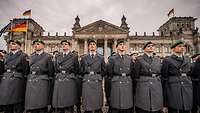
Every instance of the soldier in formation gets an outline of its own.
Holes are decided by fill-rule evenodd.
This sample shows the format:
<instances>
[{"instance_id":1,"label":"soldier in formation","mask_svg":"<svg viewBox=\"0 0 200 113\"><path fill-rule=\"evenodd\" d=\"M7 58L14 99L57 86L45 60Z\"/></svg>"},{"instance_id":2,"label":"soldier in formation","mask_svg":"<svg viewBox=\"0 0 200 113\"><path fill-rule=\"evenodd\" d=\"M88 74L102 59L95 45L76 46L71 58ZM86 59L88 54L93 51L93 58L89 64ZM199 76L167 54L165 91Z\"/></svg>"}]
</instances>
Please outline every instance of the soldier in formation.
<instances>
[{"instance_id":1,"label":"soldier in formation","mask_svg":"<svg viewBox=\"0 0 200 113\"><path fill-rule=\"evenodd\" d=\"M88 46L89 50L87 55L83 56L80 62L80 73L83 77L82 85L82 89L83 107L85 113L102 113L102 111L101 109L103 105L103 92L102 81L104 76L106 72L106 66L104 61L104 57L98 53L97 52L97 46L96 41L91 39L91 40L88 41Z\"/></svg>"},{"instance_id":2,"label":"soldier in formation","mask_svg":"<svg viewBox=\"0 0 200 113\"><path fill-rule=\"evenodd\" d=\"M181 40L177 40L171 47L172 51L173 52L171 56L166 57L163 61L163 64L161 69L161 73L163 81L164 99L164 106L167 107L168 107L168 112L171 113L190 113L191 109L192 111L193 97L192 82L190 77L191 71L191 66L190 59L184 55L185 47L185 42Z\"/></svg>"},{"instance_id":3,"label":"soldier in formation","mask_svg":"<svg viewBox=\"0 0 200 113\"><path fill-rule=\"evenodd\" d=\"M198 108L200 105L200 53L197 53L193 55L192 58L193 62L192 63L192 69L191 74L193 85L193 106L192 113L198 113Z\"/></svg>"},{"instance_id":4,"label":"soldier in formation","mask_svg":"<svg viewBox=\"0 0 200 113\"><path fill-rule=\"evenodd\" d=\"M144 52L144 54L136 59L135 68L135 72L134 77L136 82L135 99L136 112L139 113L159 113L161 110L163 106L163 101L162 86L160 77L161 73L160 71L161 67L161 62L159 58L153 55L155 48L153 43L151 42L147 42L143 48Z\"/></svg>"},{"instance_id":5,"label":"soldier in formation","mask_svg":"<svg viewBox=\"0 0 200 113\"><path fill-rule=\"evenodd\" d=\"M43 40L39 39L37 39L33 41L33 46L35 50L31 55L29 59L30 72L27 77L26 95L25 98L25 109L31 113L47 113L48 109L49 101L50 97L50 77L53 77L54 73L54 69L52 60L52 56L44 51L45 44Z\"/></svg>"},{"instance_id":6,"label":"soldier in formation","mask_svg":"<svg viewBox=\"0 0 200 113\"><path fill-rule=\"evenodd\" d=\"M5 57L4 64L3 68L4 67L3 71L1 75L0 86L0 105L1 105L5 106L3 108L4 113L22 113L24 110L24 101L26 84L26 80L25 78L26 76L29 72L29 67L27 59L27 54L26 54L20 50L21 46L21 43L17 40L11 40L8 42L9 52Z\"/></svg>"},{"instance_id":7,"label":"soldier in formation","mask_svg":"<svg viewBox=\"0 0 200 113\"><path fill-rule=\"evenodd\" d=\"M55 80L53 94L53 100L52 104L55 109L56 107L56 113L65 113L65 112L69 113L73 113L73 107L78 101L77 92L76 77L79 73L78 74L79 67L78 56L75 54L71 52L71 42L70 42L67 40L62 40L61 43L61 45L63 52L58 53L55 57L54 65L55 69Z\"/></svg>"},{"instance_id":8,"label":"soldier in formation","mask_svg":"<svg viewBox=\"0 0 200 113\"><path fill-rule=\"evenodd\" d=\"M134 100L133 91L133 77L134 65L132 61L132 59L129 55L125 54L126 48L125 41L123 40L118 40L116 45L117 53L114 55L110 56L108 63L108 68L107 66L108 72L108 76L112 77L111 78L110 101L111 113L130 113L132 112L133 104L133 98Z\"/></svg>"}]
</instances>

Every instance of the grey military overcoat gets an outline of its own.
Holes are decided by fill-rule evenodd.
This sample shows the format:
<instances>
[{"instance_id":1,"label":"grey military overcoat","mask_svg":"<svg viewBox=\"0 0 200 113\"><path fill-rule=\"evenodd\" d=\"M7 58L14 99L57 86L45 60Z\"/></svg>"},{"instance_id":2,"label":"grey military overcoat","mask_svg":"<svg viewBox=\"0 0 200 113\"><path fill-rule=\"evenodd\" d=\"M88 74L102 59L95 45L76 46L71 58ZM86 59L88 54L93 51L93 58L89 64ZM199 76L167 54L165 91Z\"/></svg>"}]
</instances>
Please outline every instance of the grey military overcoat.
<instances>
[{"instance_id":1,"label":"grey military overcoat","mask_svg":"<svg viewBox=\"0 0 200 113\"><path fill-rule=\"evenodd\" d=\"M78 70L79 66L78 57L70 52L65 56L64 57L63 53L56 55L54 65L56 73L54 86L53 95L53 100L52 104L54 108L62 108L71 106L75 105L78 101L76 79L76 75L78 74Z\"/></svg>"},{"instance_id":2,"label":"grey military overcoat","mask_svg":"<svg viewBox=\"0 0 200 113\"><path fill-rule=\"evenodd\" d=\"M54 72L53 63L51 57L48 53L43 52L42 54L38 55L35 53L32 54L30 58L30 74L28 75L27 82L26 90L25 103L25 109L27 110L38 109L43 108L48 106L49 102L50 90L49 78L51 75L52 77Z\"/></svg>"},{"instance_id":3,"label":"grey military overcoat","mask_svg":"<svg viewBox=\"0 0 200 113\"><path fill-rule=\"evenodd\" d=\"M192 109L193 99L193 93L192 82L190 76L191 66L190 61L187 57L179 58L177 56L173 55L169 57L168 56L165 60L164 58L163 65L161 71L163 79L164 84L163 86L164 90L165 101L165 105L171 108L177 109L180 110L190 110Z\"/></svg>"},{"instance_id":4,"label":"grey military overcoat","mask_svg":"<svg viewBox=\"0 0 200 113\"><path fill-rule=\"evenodd\" d=\"M133 75L133 63L131 59L128 55L124 55L123 58L118 54L117 54L115 55L114 55L109 58L108 67L108 73L110 77L111 75L111 90L110 99L110 103L113 108L122 109L128 109L133 107L133 79L132 81Z\"/></svg>"},{"instance_id":5,"label":"grey military overcoat","mask_svg":"<svg viewBox=\"0 0 200 113\"><path fill-rule=\"evenodd\" d=\"M105 71L105 65L104 58L102 55L98 54L97 53L93 59L89 54L88 54L81 59L80 64L80 73L82 74L83 78L82 88L83 106L84 110L89 111L91 111L101 109L101 108L103 105L103 96L102 79L103 75L104 77Z\"/></svg>"},{"instance_id":6,"label":"grey military overcoat","mask_svg":"<svg viewBox=\"0 0 200 113\"><path fill-rule=\"evenodd\" d=\"M140 108L146 111L158 111L162 109L163 105L163 97L161 81L160 76L161 67L161 63L160 59L156 57L152 57L152 59L150 59L145 53L144 55L140 57L136 60L135 67L135 75L136 83L135 100L135 106Z\"/></svg>"},{"instance_id":7,"label":"grey military overcoat","mask_svg":"<svg viewBox=\"0 0 200 113\"><path fill-rule=\"evenodd\" d=\"M7 55L4 63L5 67L5 71L2 76L0 82L0 105L7 105L12 104L19 103L24 101L26 85L25 74L29 73L28 72L29 66L27 60L27 55L20 50L18 52L14 54L10 53Z\"/></svg>"}]
</instances>

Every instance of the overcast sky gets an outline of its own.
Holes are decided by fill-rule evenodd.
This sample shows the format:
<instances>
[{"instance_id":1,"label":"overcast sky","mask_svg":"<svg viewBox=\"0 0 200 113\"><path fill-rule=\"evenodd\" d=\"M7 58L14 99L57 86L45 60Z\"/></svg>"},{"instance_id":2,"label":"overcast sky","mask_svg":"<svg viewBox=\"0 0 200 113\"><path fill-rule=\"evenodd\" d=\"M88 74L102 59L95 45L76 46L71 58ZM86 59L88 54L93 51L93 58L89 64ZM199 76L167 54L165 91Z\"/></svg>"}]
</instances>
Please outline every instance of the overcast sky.
<instances>
[{"instance_id":1,"label":"overcast sky","mask_svg":"<svg viewBox=\"0 0 200 113\"><path fill-rule=\"evenodd\" d=\"M199 18L196 22L196 26L200 28L200 0L0 0L0 29L9 23L12 18L18 18L23 17L22 14L25 10L31 9L32 13L32 18L37 22L48 32L55 34L55 32L59 32L59 35L63 35L63 32L67 32L67 35L71 35L71 29L75 21L74 19L77 15L80 17L80 21L81 27L101 19L116 25L120 26L121 22L121 18L123 13L127 19L127 23L129 24L131 35L138 31L138 34L143 34L143 32L147 32L147 34L151 34L156 31L159 27L161 25L168 20L167 14L171 8L175 8L175 16L190 16L194 17ZM2 44L1 43L0 49Z\"/></svg>"}]
</instances>

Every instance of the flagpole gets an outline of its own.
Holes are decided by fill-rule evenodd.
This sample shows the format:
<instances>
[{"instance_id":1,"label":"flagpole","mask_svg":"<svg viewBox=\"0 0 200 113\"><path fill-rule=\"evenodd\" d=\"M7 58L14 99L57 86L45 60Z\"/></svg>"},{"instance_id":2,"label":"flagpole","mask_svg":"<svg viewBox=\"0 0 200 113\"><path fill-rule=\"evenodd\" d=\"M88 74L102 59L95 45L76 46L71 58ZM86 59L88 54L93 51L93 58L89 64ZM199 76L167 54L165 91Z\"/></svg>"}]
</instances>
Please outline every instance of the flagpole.
<instances>
[{"instance_id":1,"label":"flagpole","mask_svg":"<svg viewBox=\"0 0 200 113\"><path fill-rule=\"evenodd\" d=\"M25 41L24 45L25 49L25 53L29 52L28 51L27 45L28 37L28 18L26 21L26 30L25 39L24 43Z\"/></svg>"},{"instance_id":2,"label":"flagpole","mask_svg":"<svg viewBox=\"0 0 200 113\"><path fill-rule=\"evenodd\" d=\"M9 40L13 39L12 38L12 30L13 24L13 20L14 19L10 20L11 26L9 34Z\"/></svg>"},{"instance_id":3,"label":"flagpole","mask_svg":"<svg viewBox=\"0 0 200 113\"><path fill-rule=\"evenodd\" d=\"M13 25L13 20L14 19L10 20L11 25L9 33L9 39L10 41L13 37L12 27ZM7 44L7 51L10 52L9 47ZM8 43L8 40L7 41Z\"/></svg>"}]
</instances>

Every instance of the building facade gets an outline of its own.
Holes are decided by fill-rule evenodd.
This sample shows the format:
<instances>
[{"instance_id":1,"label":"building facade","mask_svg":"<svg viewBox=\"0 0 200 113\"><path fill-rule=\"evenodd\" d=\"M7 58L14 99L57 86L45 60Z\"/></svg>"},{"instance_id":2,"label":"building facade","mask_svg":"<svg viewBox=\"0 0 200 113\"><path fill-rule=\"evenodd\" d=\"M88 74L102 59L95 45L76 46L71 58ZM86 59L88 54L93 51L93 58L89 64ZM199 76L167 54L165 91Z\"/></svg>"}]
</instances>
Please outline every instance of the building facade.
<instances>
[{"instance_id":1,"label":"building facade","mask_svg":"<svg viewBox=\"0 0 200 113\"><path fill-rule=\"evenodd\" d=\"M41 38L45 41L46 45L45 51L52 53L55 51L62 51L60 45L60 40L67 39L71 41L73 50L77 51L79 56L87 54L88 46L88 39L93 39L97 41L98 51L100 54L104 55L106 62L109 55L110 56L112 52L115 52L115 47L118 39L123 39L127 40L127 48L128 46L127 54L131 51L138 51L141 55L143 51L142 48L146 42L151 41L156 44L156 55L163 57L167 56L171 53L170 46L173 41L178 39L182 39L186 41L186 54L190 55L195 52L200 52L200 37L198 32L198 28L195 27L195 20L198 18L188 17L174 17L170 18L167 22L160 26L158 30L159 36L154 33L150 36L145 33L144 31L144 35L137 35L137 31L134 36L129 34L129 29L125 16L122 17L120 26L114 25L110 23L103 20L99 20L97 21L81 27L80 23L80 19L78 16L75 18L75 22L72 29L72 34L73 35L69 36L65 33L60 37L57 32L55 36L51 36L49 32L47 36L43 36L44 29L36 22L32 19L13 19L13 24L16 20L17 23L19 20L23 21L27 21L28 25L28 29L27 32L11 32L4 36L6 40L12 39L16 39L21 40L23 46L22 47L27 54L31 54L33 51L32 45L32 41L37 38Z\"/></svg>"}]
</instances>

